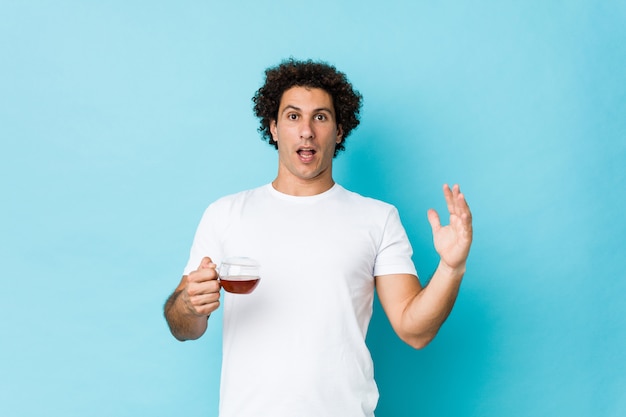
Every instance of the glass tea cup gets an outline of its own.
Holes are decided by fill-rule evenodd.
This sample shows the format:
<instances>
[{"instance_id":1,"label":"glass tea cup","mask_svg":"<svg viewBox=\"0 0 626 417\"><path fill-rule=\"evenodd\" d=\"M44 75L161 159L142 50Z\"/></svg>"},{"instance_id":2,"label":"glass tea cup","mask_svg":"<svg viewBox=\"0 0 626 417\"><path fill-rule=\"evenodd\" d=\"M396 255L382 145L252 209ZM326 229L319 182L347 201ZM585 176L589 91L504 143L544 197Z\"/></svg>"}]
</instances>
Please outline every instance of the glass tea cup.
<instances>
[{"instance_id":1,"label":"glass tea cup","mask_svg":"<svg viewBox=\"0 0 626 417\"><path fill-rule=\"evenodd\" d=\"M260 266L258 262L252 258L242 257L232 257L224 260L221 264L218 271L220 284L227 292L239 294L250 294L258 285L260 278Z\"/></svg>"}]
</instances>

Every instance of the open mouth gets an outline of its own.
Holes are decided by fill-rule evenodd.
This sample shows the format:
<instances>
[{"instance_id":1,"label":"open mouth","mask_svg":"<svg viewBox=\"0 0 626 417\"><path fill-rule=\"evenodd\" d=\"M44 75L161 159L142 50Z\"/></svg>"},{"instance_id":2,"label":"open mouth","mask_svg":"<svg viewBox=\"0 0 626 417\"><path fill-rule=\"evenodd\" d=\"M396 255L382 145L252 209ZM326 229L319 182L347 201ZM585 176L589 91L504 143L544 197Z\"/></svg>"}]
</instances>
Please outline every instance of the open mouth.
<instances>
[{"instance_id":1,"label":"open mouth","mask_svg":"<svg viewBox=\"0 0 626 417\"><path fill-rule=\"evenodd\" d=\"M305 148L297 150L297 154L299 155L300 159L306 162L312 160L312 159L316 153L317 152L313 149Z\"/></svg>"}]
</instances>

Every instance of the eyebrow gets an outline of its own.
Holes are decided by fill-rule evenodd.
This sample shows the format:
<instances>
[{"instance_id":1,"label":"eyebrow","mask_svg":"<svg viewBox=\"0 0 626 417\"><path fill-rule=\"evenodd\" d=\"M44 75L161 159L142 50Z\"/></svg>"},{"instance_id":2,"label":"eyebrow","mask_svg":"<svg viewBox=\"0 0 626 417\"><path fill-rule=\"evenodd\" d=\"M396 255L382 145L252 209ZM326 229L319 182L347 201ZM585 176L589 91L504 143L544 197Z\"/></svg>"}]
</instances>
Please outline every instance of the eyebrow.
<instances>
[{"instance_id":1,"label":"eyebrow","mask_svg":"<svg viewBox=\"0 0 626 417\"><path fill-rule=\"evenodd\" d=\"M332 115L334 115L333 111L329 108L323 107L319 108L315 109L314 108L313 113L323 112L321 111L327 112ZM281 114L290 109L295 110L302 113L302 109L296 106L292 105L288 105L282 110Z\"/></svg>"}]
</instances>

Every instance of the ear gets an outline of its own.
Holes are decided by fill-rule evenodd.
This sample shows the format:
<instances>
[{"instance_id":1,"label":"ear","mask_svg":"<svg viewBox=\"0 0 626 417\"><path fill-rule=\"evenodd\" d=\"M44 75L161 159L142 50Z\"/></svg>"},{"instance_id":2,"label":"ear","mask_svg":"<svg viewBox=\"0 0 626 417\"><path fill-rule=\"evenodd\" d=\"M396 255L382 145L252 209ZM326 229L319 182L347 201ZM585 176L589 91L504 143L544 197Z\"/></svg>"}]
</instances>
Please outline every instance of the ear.
<instances>
[{"instance_id":1,"label":"ear","mask_svg":"<svg viewBox=\"0 0 626 417\"><path fill-rule=\"evenodd\" d=\"M337 125L337 136L336 143L338 144L342 142L343 140L343 129L341 124Z\"/></svg>"},{"instance_id":2,"label":"ear","mask_svg":"<svg viewBox=\"0 0 626 417\"><path fill-rule=\"evenodd\" d=\"M274 119L273 118L270 122L270 131L272 135L272 139L276 142L278 141L277 126L276 120Z\"/></svg>"}]
</instances>

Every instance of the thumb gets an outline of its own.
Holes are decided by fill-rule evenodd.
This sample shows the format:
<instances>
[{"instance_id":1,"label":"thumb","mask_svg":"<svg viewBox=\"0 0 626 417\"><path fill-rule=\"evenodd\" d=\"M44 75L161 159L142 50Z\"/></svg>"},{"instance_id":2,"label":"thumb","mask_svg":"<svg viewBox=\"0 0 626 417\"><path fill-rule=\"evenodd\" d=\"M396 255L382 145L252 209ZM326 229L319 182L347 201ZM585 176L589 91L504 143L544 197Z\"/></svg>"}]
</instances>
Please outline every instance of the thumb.
<instances>
[{"instance_id":1,"label":"thumb","mask_svg":"<svg viewBox=\"0 0 626 417\"><path fill-rule=\"evenodd\" d=\"M437 212L433 209L429 209L427 213L429 223L430 223L433 233L437 232L441 227L440 218Z\"/></svg>"},{"instance_id":2,"label":"thumb","mask_svg":"<svg viewBox=\"0 0 626 417\"><path fill-rule=\"evenodd\" d=\"M198 269L209 269L211 264L212 264L212 261L210 257L204 257L201 261L201 262Z\"/></svg>"}]
</instances>

